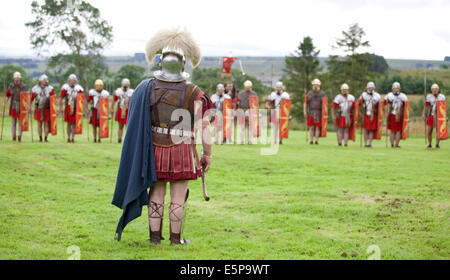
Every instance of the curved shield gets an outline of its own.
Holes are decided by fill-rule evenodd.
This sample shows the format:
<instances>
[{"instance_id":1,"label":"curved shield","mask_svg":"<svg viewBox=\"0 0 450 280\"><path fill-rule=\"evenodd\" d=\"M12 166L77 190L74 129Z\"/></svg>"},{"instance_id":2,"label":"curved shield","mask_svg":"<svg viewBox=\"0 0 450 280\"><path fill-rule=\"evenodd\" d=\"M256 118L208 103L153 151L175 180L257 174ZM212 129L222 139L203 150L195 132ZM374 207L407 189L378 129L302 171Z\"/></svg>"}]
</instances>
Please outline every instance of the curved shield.
<instances>
[{"instance_id":1,"label":"curved shield","mask_svg":"<svg viewBox=\"0 0 450 280\"><path fill-rule=\"evenodd\" d=\"M438 139L441 140L447 140L448 138L447 113L446 115L446 102L442 100L438 101L437 102L437 130Z\"/></svg>"},{"instance_id":2,"label":"curved shield","mask_svg":"<svg viewBox=\"0 0 450 280\"><path fill-rule=\"evenodd\" d=\"M382 138L382 130L383 120L384 102L379 101L381 102L378 102L378 107L377 124L377 129L375 137L376 140L381 140Z\"/></svg>"},{"instance_id":3,"label":"curved shield","mask_svg":"<svg viewBox=\"0 0 450 280\"><path fill-rule=\"evenodd\" d=\"M259 134L260 131L259 126L259 101L258 96L250 96L249 98L250 108L251 126L252 124L251 130L252 128L252 135L257 137L261 136Z\"/></svg>"},{"instance_id":4,"label":"curved shield","mask_svg":"<svg viewBox=\"0 0 450 280\"><path fill-rule=\"evenodd\" d=\"M21 130L22 132L26 132L29 131L29 127L28 110L30 103L30 97L28 93L26 92L22 92L20 95L20 120Z\"/></svg>"},{"instance_id":5,"label":"curved shield","mask_svg":"<svg viewBox=\"0 0 450 280\"><path fill-rule=\"evenodd\" d=\"M289 136L289 119L291 107L291 100L285 99L284 98L281 102L280 117L280 139L287 139Z\"/></svg>"},{"instance_id":6,"label":"curved shield","mask_svg":"<svg viewBox=\"0 0 450 280\"><path fill-rule=\"evenodd\" d=\"M108 98L100 98L100 128L99 126L100 132L100 138L109 138L109 123L108 119L109 109L108 103L109 105Z\"/></svg>"},{"instance_id":7,"label":"curved shield","mask_svg":"<svg viewBox=\"0 0 450 280\"><path fill-rule=\"evenodd\" d=\"M83 115L84 101L85 97L83 93L78 93L77 97L76 114L76 134L82 134L83 128Z\"/></svg>"},{"instance_id":8,"label":"curved shield","mask_svg":"<svg viewBox=\"0 0 450 280\"><path fill-rule=\"evenodd\" d=\"M52 136L56 136L57 134L57 123L56 104L56 97L57 96L53 95L51 96L50 97L50 118L51 132Z\"/></svg>"},{"instance_id":9,"label":"curved shield","mask_svg":"<svg viewBox=\"0 0 450 280\"><path fill-rule=\"evenodd\" d=\"M404 140L406 140L408 135L408 127L410 108L410 102L408 101L406 101L404 105L404 111L402 129L402 135L401 139Z\"/></svg>"},{"instance_id":10,"label":"curved shield","mask_svg":"<svg viewBox=\"0 0 450 280\"><path fill-rule=\"evenodd\" d=\"M328 100L325 96L322 100L322 117L321 121L322 125L321 127L320 136L321 138L325 138L327 135L328 114Z\"/></svg>"},{"instance_id":11,"label":"curved shield","mask_svg":"<svg viewBox=\"0 0 450 280\"><path fill-rule=\"evenodd\" d=\"M349 130L349 139L353 141L354 143L356 140L356 134L358 121L359 103L355 102L357 103L354 103L353 116L354 117L353 122Z\"/></svg>"},{"instance_id":12,"label":"curved shield","mask_svg":"<svg viewBox=\"0 0 450 280\"><path fill-rule=\"evenodd\" d=\"M223 138L227 139L231 139L232 129L233 118L232 113L232 100L230 99L224 99L223 104Z\"/></svg>"}]
</instances>

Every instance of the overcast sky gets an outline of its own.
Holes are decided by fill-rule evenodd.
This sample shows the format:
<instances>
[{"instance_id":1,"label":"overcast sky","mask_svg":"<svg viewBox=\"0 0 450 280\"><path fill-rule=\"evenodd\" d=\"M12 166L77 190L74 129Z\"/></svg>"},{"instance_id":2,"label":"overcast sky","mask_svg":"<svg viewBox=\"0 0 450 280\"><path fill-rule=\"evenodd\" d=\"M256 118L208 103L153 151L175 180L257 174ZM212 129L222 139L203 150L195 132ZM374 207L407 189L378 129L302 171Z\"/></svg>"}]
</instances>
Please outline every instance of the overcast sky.
<instances>
[{"instance_id":1,"label":"overcast sky","mask_svg":"<svg viewBox=\"0 0 450 280\"><path fill-rule=\"evenodd\" d=\"M177 26L187 27L197 40L205 56L283 56L293 52L304 36L311 36L323 56L340 53L332 47L336 39L353 23L358 23L365 29L371 47L366 50L390 58L443 60L445 56L450 56L450 0L373 0L369 1L345 0L308 0L304 1L274 0L267 1L233 0L176 0L166 1L132 0L121 1L101 0L90 0L92 4L100 9L102 17L110 22L114 29L114 44L105 51L104 55L131 55L137 52L143 52L147 41L158 29ZM29 31L24 25L25 21L31 18L31 0L1 0L0 5L0 56L35 56L29 42ZM169 8L168 3L174 5Z\"/></svg>"}]
</instances>

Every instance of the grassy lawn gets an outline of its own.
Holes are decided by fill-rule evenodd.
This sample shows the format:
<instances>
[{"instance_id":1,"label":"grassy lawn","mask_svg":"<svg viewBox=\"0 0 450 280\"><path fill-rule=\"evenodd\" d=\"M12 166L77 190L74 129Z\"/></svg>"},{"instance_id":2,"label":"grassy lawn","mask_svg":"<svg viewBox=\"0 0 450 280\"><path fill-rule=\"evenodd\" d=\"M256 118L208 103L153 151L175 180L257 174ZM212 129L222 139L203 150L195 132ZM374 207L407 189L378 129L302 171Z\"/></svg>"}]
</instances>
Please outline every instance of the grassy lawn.
<instances>
[{"instance_id":1,"label":"grassy lawn","mask_svg":"<svg viewBox=\"0 0 450 280\"><path fill-rule=\"evenodd\" d=\"M184 233L193 243L184 247L168 245L168 212L166 207L164 229L165 242L158 246L148 244L148 225L145 207L142 216L126 228L121 242L114 241L114 234L121 210L111 205L120 155L121 146L115 143L89 144L85 135L75 144L65 144L61 135L50 137L49 144L31 143L30 133L26 134L21 144L11 142L9 117L0 146L0 259L67 259L70 255L67 250L72 244L80 248L81 259L366 259L375 255L366 251L372 244L379 247L382 259L446 259L450 257L449 201L450 142L442 142L440 150L426 150L422 136L403 141L399 150L386 149L384 141L376 142L371 150L361 149L359 143L352 143L348 148L338 147L333 132L317 146L307 146L303 132L291 132L291 136L274 156L260 156L260 146L214 146L213 167L207 177L211 202L203 202L200 180L190 184L191 194Z\"/></svg>"}]
</instances>

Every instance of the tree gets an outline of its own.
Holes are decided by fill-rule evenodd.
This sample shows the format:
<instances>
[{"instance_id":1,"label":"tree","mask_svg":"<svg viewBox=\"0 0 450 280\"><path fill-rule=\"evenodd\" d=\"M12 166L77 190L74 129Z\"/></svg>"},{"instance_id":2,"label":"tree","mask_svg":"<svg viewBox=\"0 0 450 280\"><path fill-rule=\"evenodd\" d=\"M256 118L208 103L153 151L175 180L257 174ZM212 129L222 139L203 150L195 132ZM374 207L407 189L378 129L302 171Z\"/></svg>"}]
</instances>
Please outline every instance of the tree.
<instances>
[{"instance_id":1,"label":"tree","mask_svg":"<svg viewBox=\"0 0 450 280\"><path fill-rule=\"evenodd\" d=\"M17 65L8 64L1 67L0 68L0 79L2 90L3 88L4 87L8 87L13 81L13 74L16 72L20 72L22 76L22 82L29 85L29 80L27 77L26 72L22 67Z\"/></svg>"},{"instance_id":2,"label":"tree","mask_svg":"<svg viewBox=\"0 0 450 280\"><path fill-rule=\"evenodd\" d=\"M130 80L131 86L132 87L136 87L145 77L145 73L146 69L144 67L136 65L128 64L130 65L125 65L121 67L115 75L114 78L114 85L118 87L119 85L120 87L121 82L124 78L128 78Z\"/></svg>"},{"instance_id":3,"label":"tree","mask_svg":"<svg viewBox=\"0 0 450 280\"><path fill-rule=\"evenodd\" d=\"M343 57L335 56L330 56L329 60L326 61L330 73L330 77L333 82L333 87L337 92L340 84L345 83L349 84L351 92L355 94L365 89L365 86L368 81L376 78L376 74L368 69L373 63L372 58L366 54L362 54L358 53L358 50L363 47L370 47L369 41L364 41L363 38L365 34L364 30L357 24L352 24L348 31L342 31L343 37L339 39L337 39L335 48L341 48L347 55Z\"/></svg>"},{"instance_id":4,"label":"tree","mask_svg":"<svg viewBox=\"0 0 450 280\"><path fill-rule=\"evenodd\" d=\"M304 95L309 87L312 80L322 68L320 66L320 62L318 58L320 51L315 48L311 37L304 37L294 54L285 57L285 67L283 71L286 75L284 81L288 90L293 94L292 102L292 106L298 109L302 106ZM293 116L299 119L303 118L302 110L293 110Z\"/></svg>"},{"instance_id":5,"label":"tree","mask_svg":"<svg viewBox=\"0 0 450 280\"><path fill-rule=\"evenodd\" d=\"M373 64L369 65L368 70L372 72L376 72L380 74L385 74L389 67L384 57L375 54L371 54L367 53L368 58L373 62L371 63Z\"/></svg>"},{"instance_id":6,"label":"tree","mask_svg":"<svg viewBox=\"0 0 450 280\"><path fill-rule=\"evenodd\" d=\"M29 22L24 25L32 29L30 40L33 47L40 56L50 56L49 64L49 68L58 69L57 73L66 74L73 71L78 77L81 84L85 86L90 84L106 72L106 68L104 64L104 59L101 55L101 51L106 47L111 44L113 38L112 31L112 26L106 21L101 18L99 10L86 1L80 0L52 0L38 1L36 0L31 3L32 13L35 17L34 21Z\"/></svg>"}]
</instances>

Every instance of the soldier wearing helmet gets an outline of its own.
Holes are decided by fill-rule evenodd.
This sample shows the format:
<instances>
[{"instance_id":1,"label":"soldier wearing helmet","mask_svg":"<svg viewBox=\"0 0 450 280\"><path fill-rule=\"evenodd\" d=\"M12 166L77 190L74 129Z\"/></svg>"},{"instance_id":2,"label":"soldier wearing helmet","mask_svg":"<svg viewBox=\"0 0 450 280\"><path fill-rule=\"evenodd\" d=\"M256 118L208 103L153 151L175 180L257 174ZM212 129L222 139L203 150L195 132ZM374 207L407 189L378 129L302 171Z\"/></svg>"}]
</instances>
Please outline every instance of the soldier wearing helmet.
<instances>
[{"instance_id":1,"label":"soldier wearing helmet","mask_svg":"<svg viewBox=\"0 0 450 280\"><path fill-rule=\"evenodd\" d=\"M437 117L437 101L446 101L445 95L440 92L440 88L438 84L433 84L431 87L431 94L426 95L426 100L422 116L423 119L426 123L427 128L428 148L432 148L432 138L433 130L436 125ZM439 144L440 142L439 137L436 137L436 148L439 148Z\"/></svg>"},{"instance_id":2,"label":"soldier wearing helmet","mask_svg":"<svg viewBox=\"0 0 450 280\"><path fill-rule=\"evenodd\" d=\"M98 79L99 80L96 80L94 84L94 89L89 90L89 95L87 99L88 103L91 104L91 115L90 122L89 122L93 127L94 143L96 143L98 134L97 133L97 129L100 125L100 98L108 98L110 95L108 91L104 90L104 84L102 80ZM99 136L98 138L98 143L101 143L101 140Z\"/></svg>"},{"instance_id":3,"label":"soldier wearing helmet","mask_svg":"<svg viewBox=\"0 0 450 280\"><path fill-rule=\"evenodd\" d=\"M190 242L182 238L183 215L189 192L189 181L202 177L202 169L207 173L211 164L211 137L209 117L211 113L212 104L208 96L197 85L185 82L190 75L184 71L186 61L190 60L195 68L201 61L201 50L188 31L178 29L160 30L148 43L146 50L148 62L152 62L158 55L160 70L154 72L154 79L145 80L136 88L131 101L129 119L117 180L113 204L125 210L116 231L119 240L125 225L141 214L142 206L148 205L150 243L159 244L163 240L162 231L167 185L170 184L170 201L169 212L171 244L186 244ZM198 156L194 136L197 129L203 129L197 135L202 143L202 156ZM150 193L146 192L150 186Z\"/></svg>"},{"instance_id":4,"label":"soldier wearing helmet","mask_svg":"<svg viewBox=\"0 0 450 280\"><path fill-rule=\"evenodd\" d=\"M127 122L128 116L129 106L134 90L130 88L130 79L123 79L121 83L121 88L116 89L114 96L114 100L111 107L112 114L114 115L114 106L117 101L119 105L115 117L115 121L119 123L118 136L118 143L122 143L123 129Z\"/></svg>"},{"instance_id":5,"label":"soldier wearing helmet","mask_svg":"<svg viewBox=\"0 0 450 280\"><path fill-rule=\"evenodd\" d=\"M407 95L401 92L401 86L399 82L394 82L392 86L392 91L386 95L384 99L384 103L388 108L387 123L388 121L388 128L390 131L390 140L392 148L400 148L399 143L401 139L402 133L405 103L408 101Z\"/></svg>"},{"instance_id":6,"label":"soldier wearing helmet","mask_svg":"<svg viewBox=\"0 0 450 280\"><path fill-rule=\"evenodd\" d=\"M378 105L381 99L380 93L375 92L375 83L369 82L366 87L366 91L362 93L358 101L361 109L361 112L364 117L364 139L365 147L372 147L372 143L376 132L378 128Z\"/></svg>"},{"instance_id":7,"label":"soldier wearing helmet","mask_svg":"<svg viewBox=\"0 0 450 280\"><path fill-rule=\"evenodd\" d=\"M34 118L38 124L38 131L40 142L43 142L42 123L44 126L45 142L48 142L48 136L50 129L50 96L55 95L54 90L52 86L48 82L48 78L46 75L42 75L39 79L39 83L32 88L32 94L31 101L35 100L35 111Z\"/></svg>"},{"instance_id":8,"label":"soldier wearing helmet","mask_svg":"<svg viewBox=\"0 0 450 280\"><path fill-rule=\"evenodd\" d=\"M216 117L215 120L215 143L219 145L219 135L223 134L223 103L225 99L231 99L231 96L226 93L225 92L225 88L223 84L218 84L216 90L217 88L217 92L211 96L211 101L217 111ZM226 139L222 139L222 143L226 141Z\"/></svg>"},{"instance_id":9,"label":"soldier wearing helmet","mask_svg":"<svg viewBox=\"0 0 450 280\"><path fill-rule=\"evenodd\" d=\"M337 129L337 133L338 145L342 147L342 142L344 142L344 146L348 147L349 133L350 128L352 125L354 120L355 108L355 99L353 95L349 94L349 87L345 82L341 87L341 93L336 96L333 102L331 110L333 120L336 125ZM338 112L337 117L335 114L336 108Z\"/></svg>"},{"instance_id":10,"label":"soldier wearing helmet","mask_svg":"<svg viewBox=\"0 0 450 280\"><path fill-rule=\"evenodd\" d=\"M280 81L278 82L277 82L275 87L275 91L270 94L267 99L266 103L266 107L268 110L275 109L280 109L283 98L285 100L290 100L290 95L284 90L285 88L282 82ZM274 143L276 143L278 139L279 135L279 121L277 122L271 122L273 125L273 130L275 131L274 136ZM282 139L280 139L278 143L282 144ZM276 118L279 120L279 117Z\"/></svg>"},{"instance_id":11,"label":"soldier wearing helmet","mask_svg":"<svg viewBox=\"0 0 450 280\"><path fill-rule=\"evenodd\" d=\"M22 135L22 131L20 121L18 121L20 118L20 94L29 91L27 87L22 81L22 77L20 72L15 72L13 75L13 82L8 87L6 93L6 97L4 103L5 108L10 98L11 100L9 113L12 119L12 124L11 128L13 141L16 141L16 139L21 142ZM16 132L18 126L18 137Z\"/></svg>"},{"instance_id":12,"label":"soldier wearing helmet","mask_svg":"<svg viewBox=\"0 0 450 280\"><path fill-rule=\"evenodd\" d=\"M305 120L310 131L310 144L313 145L314 143L314 137L315 139L315 144L318 145L319 137L321 132L322 126L323 98L326 98L325 92L321 90L321 81L318 79L314 79L312 82L312 90L309 91L305 97L303 108L303 112Z\"/></svg>"},{"instance_id":13,"label":"soldier wearing helmet","mask_svg":"<svg viewBox=\"0 0 450 280\"><path fill-rule=\"evenodd\" d=\"M74 140L76 132L76 115L77 97L79 93L84 93L83 87L78 84L78 80L75 74L71 74L68 78L68 83L64 84L61 89L60 95L61 99L60 100L60 112L63 112L62 108L64 100L65 107L64 114L64 120L67 124L68 143L74 143Z\"/></svg>"}]
</instances>

